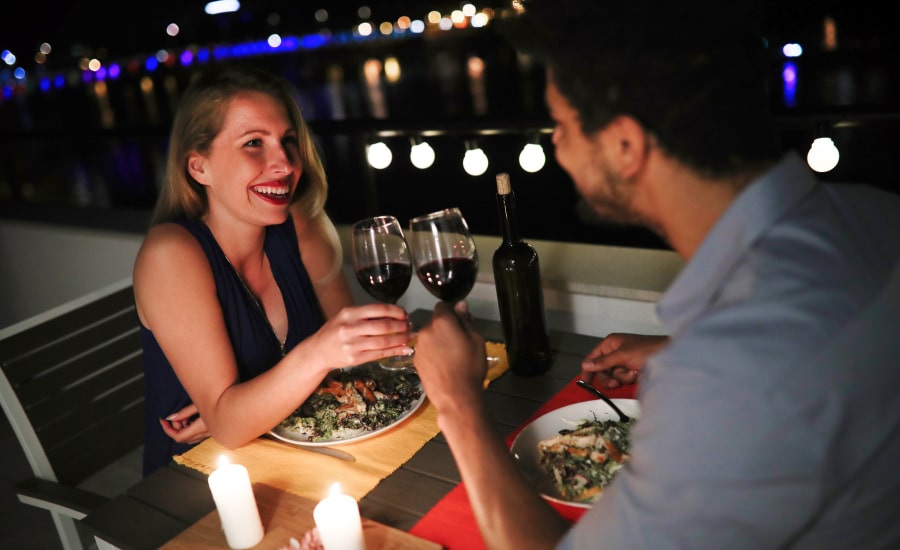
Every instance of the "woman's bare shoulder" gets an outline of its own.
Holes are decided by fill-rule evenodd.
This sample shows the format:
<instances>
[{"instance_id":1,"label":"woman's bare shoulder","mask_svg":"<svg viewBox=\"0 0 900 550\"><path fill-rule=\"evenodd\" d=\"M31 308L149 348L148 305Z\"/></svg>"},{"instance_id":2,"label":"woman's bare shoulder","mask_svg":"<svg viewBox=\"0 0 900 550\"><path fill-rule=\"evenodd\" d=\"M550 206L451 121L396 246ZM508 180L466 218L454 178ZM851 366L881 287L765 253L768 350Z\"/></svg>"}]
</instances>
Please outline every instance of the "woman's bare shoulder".
<instances>
[{"instance_id":1,"label":"woman's bare shoulder","mask_svg":"<svg viewBox=\"0 0 900 550\"><path fill-rule=\"evenodd\" d=\"M137 254L134 270L135 283L139 284L142 276L153 274L155 279L159 274L178 273L185 275L194 269L208 268L208 263L201 245L187 229L180 225L172 223L164 223L152 227L148 232Z\"/></svg>"},{"instance_id":2,"label":"woman's bare shoulder","mask_svg":"<svg viewBox=\"0 0 900 550\"><path fill-rule=\"evenodd\" d=\"M133 273L133 282L138 313L143 323L152 330L155 323L169 314L172 308L183 308L189 306L195 309L212 305L215 299L215 284L209 262L200 244L187 229L176 224L155 225L148 233L137 255Z\"/></svg>"},{"instance_id":3,"label":"woman's bare shoulder","mask_svg":"<svg viewBox=\"0 0 900 550\"><path fill-rule=\"evenodd\" d=\"M172 254L187 253L197 250L201 250L200 244L187 229L176 223L163 223L150 228L138 252L138 261L142 258L155 258Z\"/></svg>"}]
</instances>

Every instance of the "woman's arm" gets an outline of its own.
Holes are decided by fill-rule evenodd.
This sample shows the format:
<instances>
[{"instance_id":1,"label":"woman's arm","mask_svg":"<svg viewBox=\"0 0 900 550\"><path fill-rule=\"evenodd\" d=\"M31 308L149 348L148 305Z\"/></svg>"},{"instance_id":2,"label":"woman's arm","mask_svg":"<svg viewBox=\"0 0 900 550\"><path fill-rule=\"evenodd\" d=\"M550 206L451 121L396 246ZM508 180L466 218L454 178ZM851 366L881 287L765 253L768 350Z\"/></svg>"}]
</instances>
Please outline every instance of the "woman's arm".
<instances>
[{"instance_id":1,"label":"woman's arm","mask_svg":"<svg viewBox=\"0 0 900 550\"><path fill-rule=\"evenodd\" d=\"M329 370L374 360L402 348L408 336L406 314L400 307L380 304L345 309L333 317L314 335L304 340L271 369L249 381L239 382L236 362L216 293L215 282L207 259L200 245L185 229L173 224L163 224L152 229L138 255L134 272L134 284L138 313L145 326L151 330L213 437L227 447L237 447L264 433L286 417L312 393Z\"/></svg>"}]
</instances>

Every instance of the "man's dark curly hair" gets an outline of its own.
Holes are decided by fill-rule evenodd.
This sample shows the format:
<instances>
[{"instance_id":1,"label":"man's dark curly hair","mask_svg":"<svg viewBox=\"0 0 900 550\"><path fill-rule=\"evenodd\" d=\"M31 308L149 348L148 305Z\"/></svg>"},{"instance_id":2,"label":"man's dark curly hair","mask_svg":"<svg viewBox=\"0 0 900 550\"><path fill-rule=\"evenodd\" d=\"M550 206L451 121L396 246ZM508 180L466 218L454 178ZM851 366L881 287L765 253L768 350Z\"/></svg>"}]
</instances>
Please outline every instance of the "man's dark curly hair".
<instances>
[{"instance_id":1,"label":"man's dark curly hair","mask_svg":"<svg viewBox=\"0 0 900 550\"><path fill-rule=\"evenodd\" d=\"M555 85L579 113L582 130L587 135L601 129L619 114L631 115L656 137L662 148L669 154L702 173L722 178L774 160L780 154L769 108L767 55L761 31L759 5L738 0L686 2L657 2L646 0L519 0L524 12L498 18L498 29L518 50L550 68Z\"/></svg>"}]
</instances>

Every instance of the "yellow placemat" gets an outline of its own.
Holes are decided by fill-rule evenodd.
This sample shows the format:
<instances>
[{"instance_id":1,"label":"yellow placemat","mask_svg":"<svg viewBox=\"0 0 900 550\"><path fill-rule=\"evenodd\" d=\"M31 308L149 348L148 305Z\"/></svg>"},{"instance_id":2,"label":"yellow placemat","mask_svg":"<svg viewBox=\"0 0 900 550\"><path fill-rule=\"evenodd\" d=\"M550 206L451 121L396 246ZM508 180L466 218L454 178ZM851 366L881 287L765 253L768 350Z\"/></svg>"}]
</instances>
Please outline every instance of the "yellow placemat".
<instances>
[{"instance_id":1,"label":"yellow placemat","mask_svg":"<svg viewBox=\"0 0 900 550\"><path fill-rule=\"evenodd\" d=\"M489 360L487 372L484 387L487 388L489 383L504 373L509 367L505 344L498 342L487 341L485 344L486 354L489 359L496 358L496 360Z\"/></svg>"},{"instance_id":2,"label":"yellow placemat","mask_svg":"<svg viewBox=\"0 0 900 550\"><path fill-rule=\"evenodd\" d=\"M243 464L248 470L252 481L266 484L317 501L326 496L333 482L339 482L344 493L360 499L414 455L419 449L439 432L436 410L427 398L418 410L392 429L369 439L337 446L355 457L355 463L309 451L301 447L264 438L257 439L238 449L230 450L210 438L183 454L173 457L176 463L210 474L217 467L219 456L224 455L233 463ZM486 355L499 358L490 362L485 383L485 387L509 368L503 343L486 342Z\"/></svg>"}]
</instances>

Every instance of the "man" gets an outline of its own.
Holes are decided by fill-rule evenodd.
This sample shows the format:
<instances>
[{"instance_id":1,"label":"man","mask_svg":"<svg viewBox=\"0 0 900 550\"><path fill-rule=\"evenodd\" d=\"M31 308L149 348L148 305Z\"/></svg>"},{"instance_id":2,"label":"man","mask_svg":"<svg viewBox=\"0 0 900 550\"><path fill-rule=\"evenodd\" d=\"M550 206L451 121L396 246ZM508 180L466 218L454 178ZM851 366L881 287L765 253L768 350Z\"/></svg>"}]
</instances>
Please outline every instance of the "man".
<instances>
[{"instance_id":1,"label":"man","mask_svg":"<svg viewBox=\"0 0 900 550\"><path fill-rule=\"evenodd\" d=\"M547 66L546 101L554 122L555 155L587 202L607 219L642 223L666 239L688 262L657 306L671 338L635 342L622 335L590 356L582 376L613 373L603 354L628 347L631 359L613 383L630 383L630 371L641 367L639 392L642 414L632 432L632 457L597 503L573 527L564 522L520 476L502 440L492 432L480 390L485 368L481 338L468 323L464 305L437 304L432 323L419 332L415 363L457 463L485 542L492 548L900 548L900 474L900 344L900 197L863 186L819 184L796 153L780 153L767 109L765 53L751 10L743 10L741 2L659 6L637 0L615 3L572 0L532 0L504 26L508 37L524 52Z\"/></svg>"}]
</instances>

